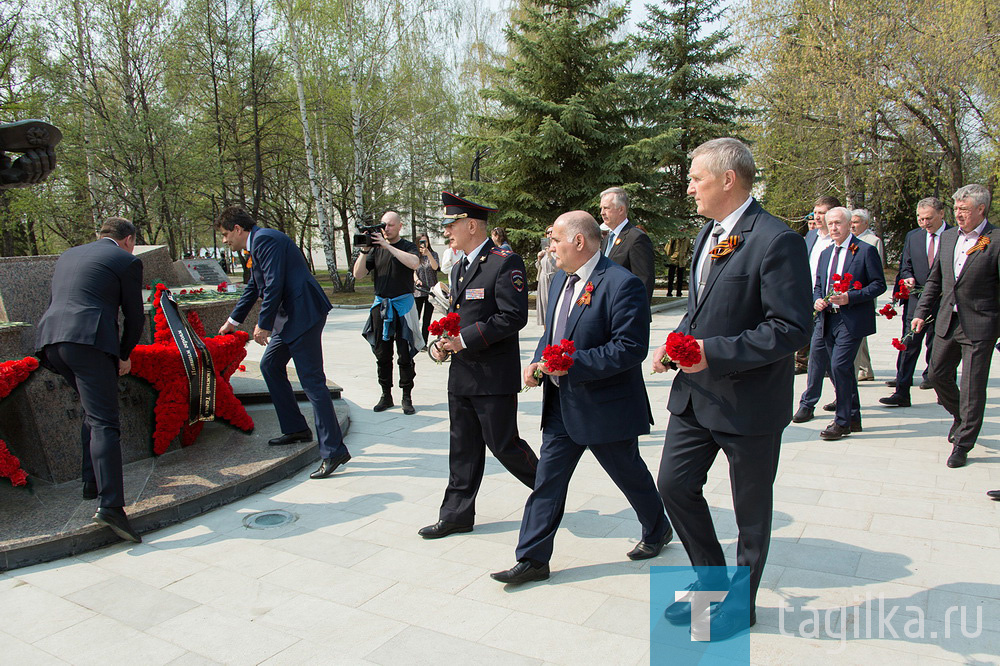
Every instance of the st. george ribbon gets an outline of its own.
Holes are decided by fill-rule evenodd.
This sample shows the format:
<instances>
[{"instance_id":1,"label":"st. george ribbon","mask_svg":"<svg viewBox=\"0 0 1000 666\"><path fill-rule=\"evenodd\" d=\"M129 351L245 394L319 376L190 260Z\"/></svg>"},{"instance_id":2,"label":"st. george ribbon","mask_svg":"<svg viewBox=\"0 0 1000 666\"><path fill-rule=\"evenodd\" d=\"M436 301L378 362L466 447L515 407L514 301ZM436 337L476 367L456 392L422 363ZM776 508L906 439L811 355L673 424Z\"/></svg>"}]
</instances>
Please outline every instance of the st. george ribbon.
<instances>
[{"instance_id":1,"label":"st. george ribbon","mask_svg":"<svg viewBox=\"0 0 1000 666\"><path fill-rule=\"evenodd\" d=\"M189 383L189 403L188 426L201 421L213 421L215 416L216 385L213 361L205 343L195 332L188 321L181 313L169 290L164 289L161 293L160 304L174 341L179 351Z\"/></svg>"}]
</instances>

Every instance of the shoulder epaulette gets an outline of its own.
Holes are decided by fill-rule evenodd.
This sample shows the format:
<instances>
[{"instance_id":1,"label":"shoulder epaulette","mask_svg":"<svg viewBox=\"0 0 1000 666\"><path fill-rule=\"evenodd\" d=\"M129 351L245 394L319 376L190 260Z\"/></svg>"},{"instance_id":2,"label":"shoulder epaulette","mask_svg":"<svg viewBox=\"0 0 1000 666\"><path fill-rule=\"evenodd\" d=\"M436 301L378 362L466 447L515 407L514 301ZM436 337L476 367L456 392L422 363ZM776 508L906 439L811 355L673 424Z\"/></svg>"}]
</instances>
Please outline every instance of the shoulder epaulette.
<instances>
[{"instance_id":1,"label":"shoulder epaulette","mask_svg":"<svg viewBox=\"0 0 1000 666\"><path fill-rule=\"evenodd\" d=\"M505 258L514 255L513 251L503 248L497 247L491 248L491 253Z\"/></svg>"}]
</instances>

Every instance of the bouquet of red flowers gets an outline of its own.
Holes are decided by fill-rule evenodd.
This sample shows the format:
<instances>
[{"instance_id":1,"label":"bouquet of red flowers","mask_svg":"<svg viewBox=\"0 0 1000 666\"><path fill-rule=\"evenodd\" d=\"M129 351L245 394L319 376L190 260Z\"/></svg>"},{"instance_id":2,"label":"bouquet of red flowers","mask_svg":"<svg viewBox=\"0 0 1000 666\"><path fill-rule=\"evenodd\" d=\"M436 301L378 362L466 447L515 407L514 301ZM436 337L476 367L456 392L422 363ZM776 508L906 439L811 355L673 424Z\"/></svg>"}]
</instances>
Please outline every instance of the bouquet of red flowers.
<instances>
[{"instance_id":1,"label":"bouquet of red flowers","mask_svg":"<svg viewBox=\"0 0 1000 666\"><path fill-rule=\"evenodd\" d=\"M443 362L434 357L432 352L438 342L443 339L457 337L460 333L461 327L459 314L453 312L438 320L431 323L428 328L428 333L438 337L428 345L428 353L435 362L439 364ZM450 356L445 359L450 361Z\"/></svg>"},{"instance_id":2,"label":"bouquet of red flowers","mask_svg":"<svg viewBox=\"0 0 1000 666\"><path fill-rule=\"evenodd\" d=\"M20 468L20 460L9 451L5 442L0 439L0 477L9 478L13 486L22 486L26 485L28 480L27 475L24 470Z\"/></svg>"},{"instance_id":3,"label":"bouquet of red flowers","mask_svg":"<svg viewBox=\"0 0 1000 666\"><path fill-rule=\"evenodd\" d=\"M831 297L836 293L846 293L852 289L860 289L864 286L858 281L854 281L853 275L849 273L842 274L844 275L834 274L831 277L831 287L824 300L831 304ZM835 303L831 306L835 309L840 308ZM814 317L818 316L818 311L815 311Z\"/></svg>"},{"instance_id":4,"label":"bouquet of red flowers","mask_svg":"<svg viewBox=\"0 0 1000 666\"><path fill-rule=\"evenodd\" d=\"M693 336L675 331L668 334L665 346L666 352L661 362L665 359L664 365L675 370L681 367L690 367L700 362L702 358L701 349L697 341Z\"/></svg>"},{"instance_id":5,"label":"bouquet of red flowers","mask_svg":"<svg viewBox=\"0 0 1000 666\"><path fill-rule=\"evenodd\" d=\"M906 350L916 334L912 329L907 331L902 338L893 338L891 343L894 348L900 351ZM924 331L934 320L933 315L927 318L924 322Z\"/></svg>"},{"instance_id":6,"label":"bouquet of red flowers","mask_svg":"<svg viewBox=\"0 0 1000 666\"><path fill-rule=\"evenodd\" d=\"M547 345L544 349L542 355L542 359L539 365L551 372L559 372L568 371L574 363L574 359L570 356L576 351L575 346L572 340L562 339L559 345ZM539 366L533 372L533 377L537 380L541 380L545 374ZM523 392L531 388L530 386L526 386L521 390Z\"/></svg>"},{"instance_id":7,"label":"bouquet of red flowers","mask_svg":"<svg viewBox=\"0 0 1000 666\"><path fill-rule=\"evenodd\" d=\"M892 302L886 304L880 309L878 311L879 314L886 317L886 319L890 320L894 317L898 315L898 313L895 309Z\"/></svg>"}]
</instances>

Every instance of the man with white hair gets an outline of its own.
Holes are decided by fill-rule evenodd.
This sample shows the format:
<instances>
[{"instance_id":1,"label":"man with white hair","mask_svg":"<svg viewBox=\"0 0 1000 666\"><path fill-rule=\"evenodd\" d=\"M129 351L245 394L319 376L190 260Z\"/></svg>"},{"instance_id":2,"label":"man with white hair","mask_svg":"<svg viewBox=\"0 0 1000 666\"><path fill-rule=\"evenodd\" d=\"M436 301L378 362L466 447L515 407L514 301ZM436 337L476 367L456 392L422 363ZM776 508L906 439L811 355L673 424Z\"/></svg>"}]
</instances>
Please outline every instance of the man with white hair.
<instances>
[{"instance_id":1,"label":"man with white hair","mask_svg":"<svg viewBox=\"0 0 1000 666\"><path fill-rule=\"evenodd\" d=\"M629 199L625 190L619 187L612 187L601 192L600 211L604 224L611 230L602 242L600 252L614 262L629 270L643 282L647 296L647 303L651 304L654 286L655 270L654 252L651 241L646 233L628 219Z\"/></svg>"},{"instance_id":2,"label":"man with white hair","mask_svg":"<svg viewBox=\"0 0 1000 666\"><path fill-rule=\"evenodd\" d=\"M942 405L954 417L947 440L954 445L946 465L952 469L964 466L981 430L986 401L986 389L994 346L1000 336L1000 267L1000 236L986 218L991 199L989 191L981 185L971 184L958 189L953 196L956 227L947 229L941 235L941 247L926 284L911 326L916 333L922 331L935 310L934 328L935 338L928 379L933 386ZM956 371L961 362L961 389L956 382Z\"/></svg>"},{"instance_id":3,"label":"man with white hair","mask_svg":"<svg viewBox=\"0 0 1000 666\"><path fill-rule=\"evenodd\" d=\"M856 238L875 247L878 252L879 257L884 267L884 246L882 240L870 229L871 215L867 209L860 208L851 211L851 230ZM858 381L874 381L874 375L866 337L862 342L854 362L854 369Z\"/></svg>"}]
</instances>

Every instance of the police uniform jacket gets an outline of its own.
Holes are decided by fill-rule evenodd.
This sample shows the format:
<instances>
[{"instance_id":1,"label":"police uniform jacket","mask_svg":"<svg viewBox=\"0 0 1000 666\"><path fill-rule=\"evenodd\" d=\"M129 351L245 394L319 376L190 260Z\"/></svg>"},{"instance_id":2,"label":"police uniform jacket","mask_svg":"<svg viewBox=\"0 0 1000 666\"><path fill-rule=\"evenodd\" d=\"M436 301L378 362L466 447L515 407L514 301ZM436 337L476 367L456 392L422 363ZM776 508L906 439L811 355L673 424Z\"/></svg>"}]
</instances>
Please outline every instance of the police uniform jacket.
<instances>
[{"instance_id":1,"label":"police uniform jacket","mask_svg":"<svg viewBox=\"0 0 1000 666\"><path fill-rule=\"evenodd\" d=\"M451 311L460 315L461 334L465 348L453 356L450 369L448 388L449 392L471 395L498 395L516 393L521 387L519 332L528 322L528 297L526 285L525 266L521 257L509 250L497 247L488 239L459 282L460 261L452 268Z\"/></svg>"}]
</instances>

